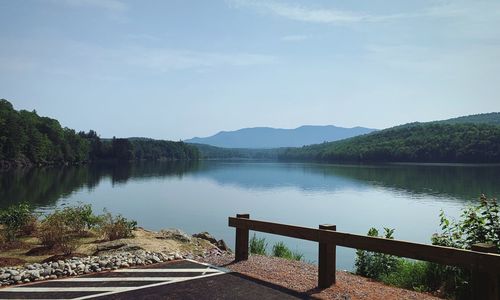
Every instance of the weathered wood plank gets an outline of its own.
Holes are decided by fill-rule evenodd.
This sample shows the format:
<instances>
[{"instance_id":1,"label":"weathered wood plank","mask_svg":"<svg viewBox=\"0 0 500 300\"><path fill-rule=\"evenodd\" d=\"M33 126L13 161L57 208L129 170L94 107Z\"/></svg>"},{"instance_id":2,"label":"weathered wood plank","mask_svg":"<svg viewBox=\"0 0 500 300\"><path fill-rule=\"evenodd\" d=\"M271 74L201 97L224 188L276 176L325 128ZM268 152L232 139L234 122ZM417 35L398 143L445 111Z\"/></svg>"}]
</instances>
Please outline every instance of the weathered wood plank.
<instances>
[{"instance_id":1,"label":"weathered wood plank","mask_svg":"<svg viewBox=\"0 0 500 300\"><path fill-rule=\"evenodd\" d=\"M323 288L327 288L336 283L336 248L335 244L331 243L325 243L319 242L318 261L318 287ZM335 231L336 229L336 225L319 225L319 229Z\"/></svg>"},{"instance_id":2,"label":"weathered wood plank","mask_svg":"<svg viewBox=\"0 0 500 300\"><path fill-rule=\"evenodd\" d=\"M236 228L236 237L235 256L235 260L238 261L248 260L249 242L249 230L245 228L238 228L240 227ZM237 214L237 218L244 219L249 219L249 214Z\"/></svg>"}]
</instances>

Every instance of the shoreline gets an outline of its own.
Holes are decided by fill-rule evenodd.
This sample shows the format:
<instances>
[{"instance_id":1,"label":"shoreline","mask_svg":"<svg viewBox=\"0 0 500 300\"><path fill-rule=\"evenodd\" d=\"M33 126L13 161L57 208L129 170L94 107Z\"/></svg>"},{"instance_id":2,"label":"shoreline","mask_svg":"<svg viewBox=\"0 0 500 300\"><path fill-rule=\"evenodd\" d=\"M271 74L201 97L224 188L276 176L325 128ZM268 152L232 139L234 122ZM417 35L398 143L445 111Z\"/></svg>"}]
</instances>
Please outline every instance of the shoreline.
<instances>
[{"instance_id":1,"label":"shoreline","mask_svg":"<svg viewBox=\"0 0 500 300\"><path fill-rule=\"evenodd\" d=\"M43 249L33 237L23 237L15 248L9 249L7 244L3 244L2 252L0 256L0 287L51 279L87 274L95 272L109 271L139 265L145 265L181 259L199 259L208 256L216 256L231 252L223 240L217 240L206 232L190 235L178 229L165 229L158 231L152 231L139 227L133 232L135 237L106 241L99 240L97 236L80 240L81 244L74 252L66 255L57 250Z\"/></svg>"}]
</instances>

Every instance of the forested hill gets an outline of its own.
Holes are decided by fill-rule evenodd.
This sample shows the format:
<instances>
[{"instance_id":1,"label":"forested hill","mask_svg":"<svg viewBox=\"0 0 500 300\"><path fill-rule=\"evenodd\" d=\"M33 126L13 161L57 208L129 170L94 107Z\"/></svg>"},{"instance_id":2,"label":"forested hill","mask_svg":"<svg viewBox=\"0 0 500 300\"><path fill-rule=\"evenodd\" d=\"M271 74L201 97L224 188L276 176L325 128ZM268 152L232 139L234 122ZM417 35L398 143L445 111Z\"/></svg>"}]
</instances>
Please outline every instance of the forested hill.
<instances>
[{"instance_id":1,"label":"forested hill","mask_svg":"<svg viewBox=\"0 0 500 300\"><path fill-rule=\"evenodd\" d=\"M434 122L430 123L416 123L390 128L369 134L335 142L306 146L299 148L289 148L279 155L280 160L313 160L335 162L437 162L490 163L500 163L500 126L488 124L477 124L466 122L459 124L453 124Z\"/></svg>"},{"instance_id":2,"label":"forested hill","mask_svg":"<svg viewBox=\"0 0 500 300\"><path fill-rule=\"evenodd\" d=\"M204 159L213 160L276 160L280 152L285 150L285 148L261 149L235 148L224 148L203 144L190 144L198 148L200 154L200 158Z\"/></svg>"},{"instance_id":3,"label":"forested hill","mask_svg":"<svg viewBox=\"0 0 500 300\"><path fill-rule=\"evenodd\" d=\"M500 125L500 112L494 112L490 113L485 113L459 117L445 120L441 121L437 121L438 123L455 124L464 124L468 123L477 124L483 124Z\"/></svg>"},{"instance_id":4,"label":"forested hill","mask_svg":"<svg viewBox=\"0 0 500 300\"><path fill-rule=\"evenodd\" d=\"M198 159L199 154L196 148L181 142L176 142L152 140L133 140L123 139L101 140L95 131L83 132L76 132L72 129L62 127L57 120L39 116L35 111L31 112L24 110L16 111L11 103L4 99L0 99L0 166L13 164L17 165L77 163L93 160L109 159L128 160L140 159L155 160L161 159L166 160Z\"/></svg>"},{"instance_id":5,"label":"forested hill","mask_svg":"<svg viewBox=\"0 0 500 300\"><path fill-rule=\"evenodd\" d=\"M212 136L204 138L195 138L184 141L189 143L206 144L218 147L230 148L263 149L286 147L296 147L328 141L334 141L368 133L376 130L362 127L346 128L331 125L325 126L313 126L309 125L300 127L293 129L287 129L263 127L245 128L234 131L222 131Z\"/></svg>"}]
</instances>

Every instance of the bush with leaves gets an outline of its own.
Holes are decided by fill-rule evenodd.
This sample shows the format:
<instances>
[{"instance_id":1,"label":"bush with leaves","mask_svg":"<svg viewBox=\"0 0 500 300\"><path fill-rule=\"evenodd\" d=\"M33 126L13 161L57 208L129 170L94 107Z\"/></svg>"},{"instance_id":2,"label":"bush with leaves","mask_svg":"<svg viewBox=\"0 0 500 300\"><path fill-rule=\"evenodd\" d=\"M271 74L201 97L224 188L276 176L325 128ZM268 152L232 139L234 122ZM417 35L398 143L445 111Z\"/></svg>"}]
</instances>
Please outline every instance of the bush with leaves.
<instances>
[{"instance_id":1,"label":"bush with leaves","mask_svg":"<svg viewBox=\"0 0 500 300\"><path fill-rule=\"evenodd\" d=\"M267 251L266 250L268 245L265 238L257 238L255 232L250 240L250 244L249 249L251 254L266 255Z\"/></svg>"},{"instance_id":2,"label":"bush with leaves","mask_svg":"<svg viewBox=\"0 0 500 300\"><path fill-rule=\"evenodd\" d=\"M432 238L432 244L465 249L471 249L472 245L478 243L489 243L494 244L500 250L500 219L499 206L496 199L488 199L485 195L481 195L479 204L475 206L469 206L463 210L459 221L451 220L441 210L440 217L440 225L442 230L442 234L434 234Z\"/></svg>"},{"instance_id":3,"label":"bush with leaves","mask_svg":"<svg viewBox=\"0 0 500 300\"><path fill-rule=\"evenodd\" d=\"M42 221L37 231L37 236L40 240L43 245L48 248L62 251L65 254L72 254L77 247L76 239L67 225L67 216L61 211L56 211L46 216Z\"/></svg>"},{"instance_id":4,"label":"bush with leaves","mask_svg":"<svg viewBox=\"0 0 500 300\"><path fill-rule=\"evenodd\" d=\"M71 232L80 235L78 236L83 236L87 234L89 230L93 228L98 225L99 221L99 216L94 215L91 205L80 205L76 206L66 207L59 212L62 216L65 224Z\"/></svg>"},{"instance_id":5,"label":"bush with leaves","mask_svg":"<svg viewBox=\"0 0 500 300\"><path fill-rule=\"evenodd\" d=\"M99 229L105 239L110 240L133 237L133 232L137 227L137 222L133 220L130 220L120 215L114 216L111 213L107 212L104 215L100 216Z\"/></svg>"},{"instance_id":6,"label":"bush with leaves","mask_svg":"<svg viewBox=\"0 0 500 300\"><path fill-rule=\"evenodd\" d=\"M471 275L470 270L452 266L448 266L427 262L422 262L398 258L389 255L358 250L356 261L356 274L377 279L389 284L404 288L409 288L420 291L439 291L444 296L456 299L469 299L471 295L470 283ZM442 211L440 215L440 224L442 232L438 234L434 234L431 239L433 245L437 245L465 249L471 249L475 243L488 243L496 245L497 249L500 249L500 219L499 206L496 199L488 199L485 195L481 195L479 204L465 208L462 212L458 221L449 219ZM385 238L392 238L393 230L385 229ZM377 230L373 228L369 231L368 236L378 236Z\"/></svg>"},{"instance_id":7,"label":"bush with leaves","mask_svg":"<svg viewBox=\"0 0 500 300\"><path fill-rule=\"evenodd\" d=\"M462 212L458 221L449 219L441 210L440 217L440 225L442 232L431 237L432 244L437 245L465 249L471 249L474 244L481 243L487 243L495 245L498 251L500 248L500 212L498 203L496 199L488 199L483 193L480 197L478 205L465 207ZM447 294L459 298L467 298L470 294L470 289L471 275L469 270L451 266L434 265L434 272L440 278L441 284L441 289Z\"/></svg>"},{"instance_id":8,"label":"bush with leaves","mask_svg":"<svg viewBox=\"0 0 500 300\"><path fill-rule=\"evenodd\" d=\"M22 203L15 205L11 206L6 209L0 211L0 223L3 228L3 235L6 241L15 241L20 231L31 222L36 219L35 215L33 214L32 209L28 204Z\"/></svg>"},{"instance_id":9,"label":"bush with leaves","mask_svg":"<svg viewBox=\"0 0 500 300\"><path fill-rule=\"evenodd\" d=\"M363 250L357 250L356 252L357 256L355 262L356 274L363 276L380 280L382 277L387 275L394 270L397 264L397 257L391 255ZM394 229L384 228L384 238L393 239ZM368 232L368 236L375 237L379 237L379 231L375 228L371 228Z\"/></svg>"}]
</instances>

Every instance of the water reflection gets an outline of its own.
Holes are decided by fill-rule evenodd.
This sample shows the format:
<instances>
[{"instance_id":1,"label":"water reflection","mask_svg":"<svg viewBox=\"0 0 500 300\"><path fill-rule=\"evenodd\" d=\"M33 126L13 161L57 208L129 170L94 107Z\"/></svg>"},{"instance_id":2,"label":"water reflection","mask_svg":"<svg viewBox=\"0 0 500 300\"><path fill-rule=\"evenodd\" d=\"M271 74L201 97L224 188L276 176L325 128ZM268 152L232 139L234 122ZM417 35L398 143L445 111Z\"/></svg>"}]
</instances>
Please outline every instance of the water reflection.
<instances>
[{"instance_id":1,"label":"water reflection","mask_svg":"<svg viewBox=\"0 0 500 300\"><path fill-rule=\"evenodd\" d=\"M467 166L463 165L335 165L256 162L208 162L145 162L132 164L104 163L83 166L34 168L25 170L17 170L0 173L0 208L23 201L28 202L37 207L54 206L58 199L68 197L72 192L85 188L91 190L103 180L108 179L115 185L125 184L129 181L146 180L160 178L190 176L194 178L202 178L211 180L222 186L226 185L255 190L262 190L291 187L305 191L321 191L330 192L349 189L361 190L379 187L410 195L415 198L430 196L439 197L451 201L469 201L475 199L482 193L492 196L498 196L500 189L500 167L496 165Z\"/></svg>"},{"instance_id":2,"label":"water reflection","mask_svg":"<svg viewBox=\"0 0 500 300\"><path fill-rule=\"evenodd\" d=\"M41 207L54 206L59 199L67 197L75 191L85 188L91 190L99 184L102 180L109 179L113 185L125 184L130 180L138 180L159 177L177 177L182 178L184 175L197 169L200 163L196 162L172 162L150 163L137 163L133 164L123 163L106 163L92 164L83 166L49 167L13 170L0 173L0 207L5 207L15 203L26 202L31 204L36 207Z\"/></svg>"}]
</instances>

